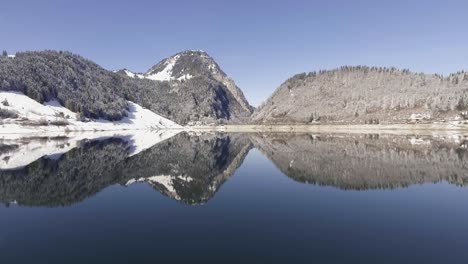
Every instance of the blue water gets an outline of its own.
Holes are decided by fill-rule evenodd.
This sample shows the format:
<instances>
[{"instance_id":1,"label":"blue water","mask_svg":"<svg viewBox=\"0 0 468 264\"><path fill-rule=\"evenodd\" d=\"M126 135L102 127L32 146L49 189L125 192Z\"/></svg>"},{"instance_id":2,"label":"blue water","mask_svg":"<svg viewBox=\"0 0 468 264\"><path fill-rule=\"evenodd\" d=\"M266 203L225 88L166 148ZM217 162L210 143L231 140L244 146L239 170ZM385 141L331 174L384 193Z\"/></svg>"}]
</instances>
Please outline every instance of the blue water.
<instances>
[{"instance_id":1,"label":"blue water","mask_svg":"<svg viewBox=\"0 0 468 264\"><path fill-rule=\"evenodd\" d=\"M0 263L254 263L468 263L468 189L445 181L418 183L403 187L390 189L347 190L334 186L324 186L297 181L281 172L276 165L256 148L252 148L240 166L209 200L195 205L182 202L162 194L146 183L136 183L126 187L121 184L113 184L81 201L63 206L38 206L9 204L0 208Z\"/></svg>"}]
</instances>

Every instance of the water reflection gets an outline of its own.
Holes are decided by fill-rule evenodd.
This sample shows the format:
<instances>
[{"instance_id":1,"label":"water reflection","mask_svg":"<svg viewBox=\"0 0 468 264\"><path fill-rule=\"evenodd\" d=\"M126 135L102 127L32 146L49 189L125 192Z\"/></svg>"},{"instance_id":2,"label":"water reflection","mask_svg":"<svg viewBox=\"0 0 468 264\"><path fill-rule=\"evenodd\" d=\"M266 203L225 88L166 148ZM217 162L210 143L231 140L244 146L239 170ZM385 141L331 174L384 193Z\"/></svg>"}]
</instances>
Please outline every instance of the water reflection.
<instances>
[{"instance_id":1,"label":"water reflection","mask_svg":"<svg viewBox=\"0 0 468 264\"><path fill-rule=\"evenodd\" d=\"M213 197L222 184L228 180L240 166L253 145L268 157L283 174L299 182L357 190L406 187L413 184L446 181L463 187L468 181L468 155L465 137L449 135L423 136L369 135L253 134L218 134L190 135L186 133L154 134L100 137L89 140L77 137L29 138L0 141L0 201L6 204L13 202L21 205L54 207L70 205L81 201L112 185L129 186L138 182L150 184L154 189L171 198L189 204L203 204Z\"/></svg>"},{"instance_id":2,"label":"water reflection","mask_svg":"<svg viewBox=\"0 0 468 264\"><path fill-rule=\"evenodd\" d=\"M45 138L21 139L23 145L43 145L42 151L53 145L54 155L47 154L25 166L20 165L21 156L25 156L27 161L32 160L37 154L27 152L30 147L26 147L26 152L20 150L19 142L1 145L2 152L0 154L4 161L3 168L0 172L0 200L5 203L14 202L22 205L39 206L60 206L73 204L93 195L110 185L118 184L128 186L136 182L146 182L165 195L189 204L198 204L206 202L233 173L240 165L251 147L251 143L245 135L211 135L193 136L183 133L158 143L152 147L134 155L135 144L126 137L116 137L71 143L65 139ZM58 154L56 149L69 150L63 154ZM12 160L19 161L11 164Z\"/></svg>"},{"instance_id":3,"label":"water reflection","mask_svg":"<svg viewBox=\"0 0 468 264\"><path fill-rule=\"evenodd\" d=\"M374 135L349 136L297 135L276 134L262 137L256 136L252 137L256 147L262 151L284 174L300 182L337 187L343 189L365 190L370 189L383 189L405 187L410 185L444 181L461 186L468 184L468 153L464 137L451 135L427 136L396 136Z\"/></svg>"}]
</instances>

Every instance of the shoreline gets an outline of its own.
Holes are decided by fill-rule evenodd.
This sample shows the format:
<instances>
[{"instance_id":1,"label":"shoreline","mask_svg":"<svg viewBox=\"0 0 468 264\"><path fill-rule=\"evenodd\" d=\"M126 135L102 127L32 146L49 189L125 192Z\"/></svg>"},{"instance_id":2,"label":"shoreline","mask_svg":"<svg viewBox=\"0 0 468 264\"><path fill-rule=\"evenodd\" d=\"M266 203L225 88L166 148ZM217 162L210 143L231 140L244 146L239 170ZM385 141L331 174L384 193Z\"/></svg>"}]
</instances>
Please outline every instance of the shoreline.
<instances>
[{"instance_id":1,"label":"shoreline","mask_svg":"<svg viewBox=\"0 0 468 264\"><path fill-rule=\"evenodd\" d=\"M201 126L185 127L185 131L204 132L215 132L238 133L321 133L344 134L417 134L421 135L444 134L454 134L452 133L468 135L468 124L436 124L357 124L353 125L331 124L294 125L233 125L211 126Z\"/></svg>"},{"instance_id":2,"label":"shoreline","mask_svg":"<svg viewBox=\"0 0 468 264\"><path fill-rule=\"evenodd\" d=\"M25 127L14 125L10 127L6 126L1 127L0 132L0 138L10 135L48 135L53 134L57 135L86 134L101 133L105 132L110 133L123 133L154 132L171 131L199 133L297 133L318 133L341 134L377 134L420 135L449 134L468 135L468 124L455 124L438 123L434 124L365 124L361 125L357 124L353 125L333 124L283 125L217 125L195 126L188 126L177 128L166 128L154 129L137 127L133 129L129 127L122 129L117 128L101 129L86 129L68 126L62 127L51 126L31 127Z\"/></svg>"}]
</instances>

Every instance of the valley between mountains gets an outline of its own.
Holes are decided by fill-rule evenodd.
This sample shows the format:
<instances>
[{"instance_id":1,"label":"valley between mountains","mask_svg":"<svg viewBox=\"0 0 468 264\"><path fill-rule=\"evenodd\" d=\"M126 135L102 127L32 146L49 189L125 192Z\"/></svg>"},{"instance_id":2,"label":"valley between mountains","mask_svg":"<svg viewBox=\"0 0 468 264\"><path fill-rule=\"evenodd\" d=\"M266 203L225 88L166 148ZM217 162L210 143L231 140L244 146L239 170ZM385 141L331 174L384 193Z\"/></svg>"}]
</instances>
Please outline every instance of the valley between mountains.
<instances>
[{"instance_id":1,"label":"valley between mountains","mask_svg":"<svg viewBox=\"0 0 468 264\"><path fill-rule=\"evenodd\" d=\"M394 130L468 130L468 73L463 71L445 76L434 74L414 73L405 69L359 66L344 66L337 69L298 74L285 81L266 101L256 108L249 104L242 91L209 54L200 50L187 50L164 59L145 72L139 73L126 69L110 71L87 59L73 53L60 51L29 51L0 57L0 133L21 133L141 130L185 130L262 131L295 132L325 130L387 129Z\"/></svg>"}]
</instances>

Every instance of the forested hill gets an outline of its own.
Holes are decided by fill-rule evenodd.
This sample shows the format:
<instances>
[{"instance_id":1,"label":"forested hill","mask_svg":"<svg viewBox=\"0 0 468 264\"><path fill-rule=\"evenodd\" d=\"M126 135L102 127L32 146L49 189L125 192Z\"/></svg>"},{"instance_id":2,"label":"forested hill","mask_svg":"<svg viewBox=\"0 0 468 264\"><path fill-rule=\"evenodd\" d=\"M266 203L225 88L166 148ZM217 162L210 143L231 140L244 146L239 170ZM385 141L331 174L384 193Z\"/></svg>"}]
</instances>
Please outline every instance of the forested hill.
<instances>
[{"instance_id":1,"label":"forested hill","mask_svg":"<svg viewBox=\"0 0 468 264\"><path fill-rule=\"evenodd\" d=\"M333 70L298 74L284 82L252 116L252 122L261 123L301 123L326 122L368 123L422 121L429 121L449 119L463 119L468 109L468 73L461 72L445 77L437 74L431 75L390 68L355 66L357 67L343 67Z\"/></svg>"},{"instance_id":2,"label":"forested hill","mask_svg":"<svg viewBox=\"0 0 468 264\"><path fill-rule=\"evenodd\" d=\"M80 56L67 52L44 51L40 52L25 52L17 53L15 57L0 56L0 91L18 91L41 103L56 99L65 107L86 117L93 118L102 118L112 120L119 120L126 114L127 103L122 93L125 89L125 78L104 69L98 65Z\"/></svg>"}]
</instances>

